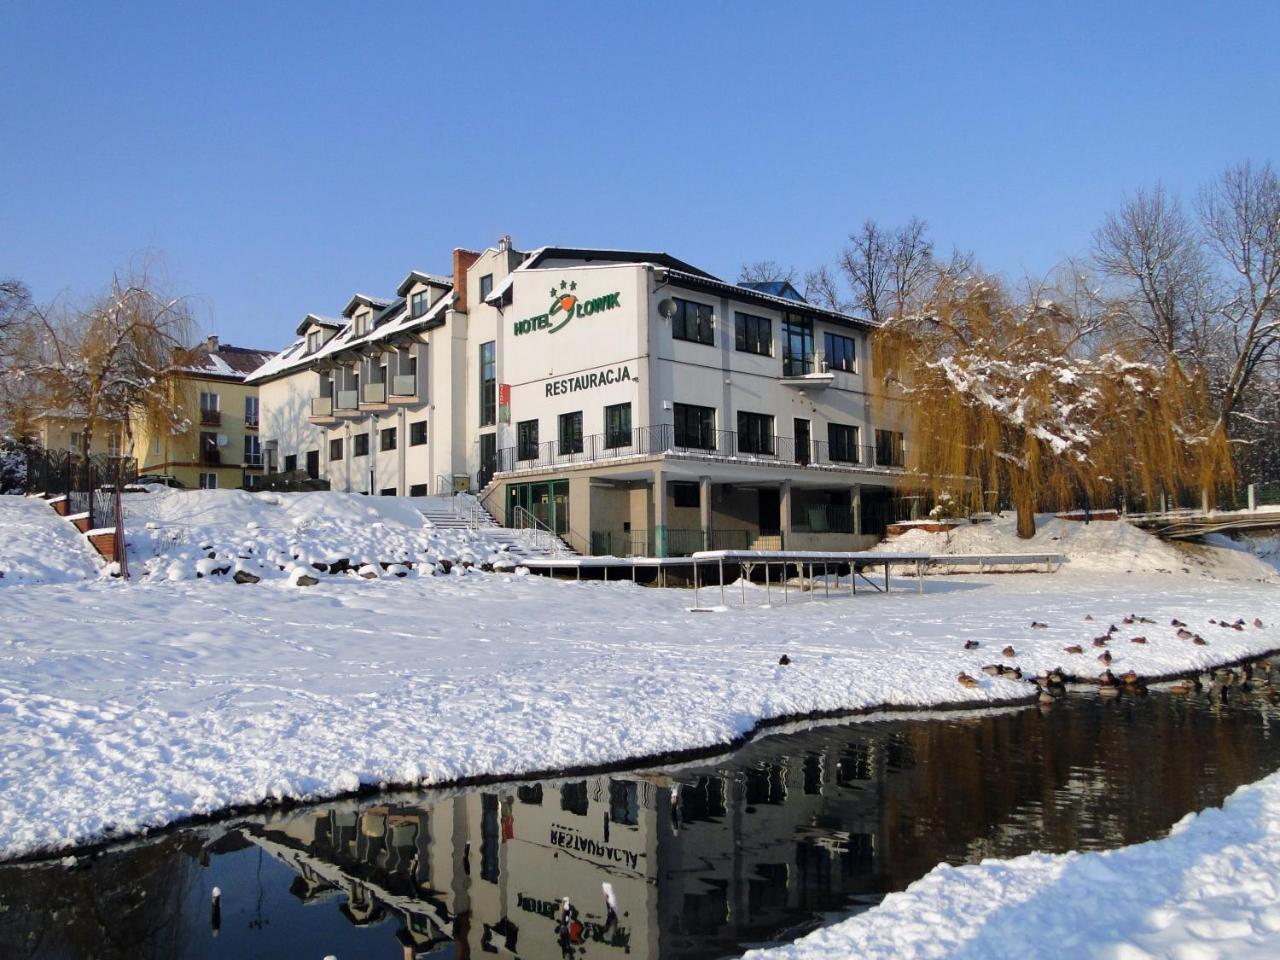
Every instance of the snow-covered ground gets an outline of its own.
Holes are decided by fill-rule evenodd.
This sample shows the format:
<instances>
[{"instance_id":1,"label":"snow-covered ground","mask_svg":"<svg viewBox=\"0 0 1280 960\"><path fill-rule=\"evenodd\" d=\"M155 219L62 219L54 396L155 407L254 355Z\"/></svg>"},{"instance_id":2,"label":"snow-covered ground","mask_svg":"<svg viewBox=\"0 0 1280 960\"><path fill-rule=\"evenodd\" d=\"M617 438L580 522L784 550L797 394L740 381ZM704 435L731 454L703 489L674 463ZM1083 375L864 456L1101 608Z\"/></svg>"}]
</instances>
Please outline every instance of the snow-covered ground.
<instances>
[{"instance_id":1,"label":"snow-covered ground","mask_svg":"<svg viewBox=\"0 0 1280 960\"><path fill-rule=\"evenodd\" d=\"M98 576L99 565L96 552L68 521L58 516L46 501L15 496L0 496L0 589L19 584L34 584L82 581ZM0 631L4 628L0 618Z\"/></svg>"},{"instance_id":2,"label":"snow-covered ground","mask_svg":"<svg viewBox=\"0 0 1280 960\"><path fill-rule=\"evenodd\" d=\"M860 960L931 958L1105 957L1120 960L1280 957L1280 773L1256 783L1239 788L1222 806L1185 817L1164 839L1110 851L1057 855L1037 854L958 867L941 865L900 893L891 894L873 910L815 932L792 944L748 953L745 960L816 960L857 956Z\"/></svg>"}]
</instances>

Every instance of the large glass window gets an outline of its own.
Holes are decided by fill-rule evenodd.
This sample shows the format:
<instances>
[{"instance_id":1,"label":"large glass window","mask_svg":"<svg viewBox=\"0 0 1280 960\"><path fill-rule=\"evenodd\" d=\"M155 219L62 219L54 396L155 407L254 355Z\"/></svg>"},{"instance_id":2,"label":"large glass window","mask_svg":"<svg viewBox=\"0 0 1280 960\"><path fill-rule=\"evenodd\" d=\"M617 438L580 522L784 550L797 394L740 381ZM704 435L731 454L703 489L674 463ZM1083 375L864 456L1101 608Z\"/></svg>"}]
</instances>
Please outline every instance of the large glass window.
<instances>
[{"instance_id":1,"label":"large glass window","mask_svg":"<svg viewBox=\"0 0 1280 960\"><path fill-rule=\"evenodd\" d=\"M538 419L520 421L517 425L517 459L522 461L537 459L539 442L538 437Z\"/></svg>"},{"instance_id":2,"label":"large glass window","mask_svg":"<svg viewBox=\"0 0 1280 960\"><path fill-rule=\"evenodd\" d=\"M782 328L783 354L783 376L802 376L813 372L814 335L812 319L793 313L787 313L784 317Z\"/></svg>"},{"instance_id":3,"label":"large glass window","mask_svg":"<svg viewBox=\"0 0 1280 960\"><path fill-rule=\"evenodd\" d=\"M343 438L334 438L329 441L329 462L340 462L344 459L343 446Z\"/></svg>"},{"instance_id":4,"label":"large glass window","mask_svg":"<svg viewBox=\"0 0 1280 960\"><path fill-rule=\"evenodd\" d=\"M569 413L561 414L558 421L558 451L561 456L583 453L583 414L581 410Z\"/></svg>"},{"instance_id":5,"label":"large glass window","mask_svg":"<svg viewBox=\"0 0 1280 960\"><path fill-rule=\"evenodd\" d=\"M769 318L738 312L735 315L735 349L740 352L746 352L766 356L772 356L771 322Z\"/></svg>"},{"instance_id":6,"label":"large glass window","mask_svg":"<svg viewBox=\"0 0 1280 960\"><path fill-rule=\"evenodd\" d=\"M220 415L219 394L212 392L201 391L200 396L201 424L216 425L220 424Z\"/></svg>"},{"instance_id":7,"label":"large glass window","mask_svg":"<svg viewBox=\"0 0 1280 960\"><path fill-rule=\"evenodd\" d=\"M243 437L244 457L243 462L245 466L258 467L262 466L262 454L261 450L260 439L258 435L252 434Z\"/></svg>"},{"instance_id":8,"label":"large glass window","mask_svg":"<svg viewBox=\"0 0 1280 960\"><path fill-rule=\"evenodd\" d=\"M824 352L828 369L856 372L855 342L853 338L828 332L824 336Z\"/></svg>"},{"instance_id":9,"label":"large glass window","mask_svg":"<svg viewBox=\"0 0 1280 960\"><path fill-rule=\"evenodd\" d=\"M427 441L428 421L424 420L420 420L410 424L410 446L426 445Z\"/></svg>"},{"instance_id":10,"label":"large glass window","mask_svg":"<svg viewBox=\"0 0 1280 960\"><path fill-rule=\"evenodd\" d=\"M904 437L902 432L882 429L877 429L875 433L876 441L876 464L880 466L901 467L905 465Z\"/></svg>"},{"instance_id":11,"label":"large glass window","mask_svg":"<svg viewBox=\"0 0 1280 960\"><path fill-rule=\"evenodd\" d=\"M365 433L354 434L353 441L353 457L360 457L369 455L369 435Z\"/></svg>"},{"instance_id":12,"label":"large glass window","mask_svg":"<svg viewBox=\"0 0 1280 960\"><path fill-rule=\"evenodd\" d=\"M716 449L715 420L715 408L684 404L673 403L674 425L674 445L679 448L710 450Z\"/></svg>"},{"instance_id":13,"label":"large glass window","mask_svg":"<svg viewBox=\"0 0 1280 960\"><path fill-rule=\"evenodd\" d=\"M631 409L630 402L605 407L605 447L610 449L628 446L632 443Z\"/></svg>"},{"instance_id":14,"label":"large glass window","mask_svg":"<svg viewBox=\"0 0 1280 960\"><path fill-rule=\"evenodd\" d=\"M770 415L743 411L739 411L737 416L738 430L738 450L742 453L762 455L774 455L774 418Z\"/></svg>"},{"instance_id":15,"label":"large glass window","mask_svg":"<svg viewBox=\"0 0 1280 960\"><path fill-rule=\"evenodd\" d=\"M380 432L380 451L394 451L397 447L397 428L393 427L383 428Z\"/></svg>"},{"instance_id":16,"label":"large glass window","mask_svg":"<svg viewBox=\"0 0 1280 960\"><path fill-rule=\"evenodd\" d=\"M496 341L481 343L479 360L480 372L480 425L484 426L496 424Z\"/></svg>"},{"instance_id":17,"label":"large glass window","mask_svg":"<svg viewBox=\"0 0 1280 960\"><path fill-rule=\"evenodd\" d=\"M245 423L246 427L252 427L256 428L259 424L259 398L256 396L245 396Z\"/></svg>"},{"instance_id":18,"label":"large glass window","mask_svg":"<svg viewBox=\"0 0 1280 960\"><path fill-rule=\"evenodd\" d=\"M829 457L831 461L841 463L860 463L859 434L858 426L828 423L828 435Z\"/></svg>"},{"instance_id":19,"label":"large glass window","mask_svg":"<svg viewBox=\"0 0 1280 960\"><path fill-rule=\"evenodd\" d=\"M672 321L672 334L674 338L710 345L714 343L712 324L712 310L711 306L674 297L677 309Z\"/></svg>"}]
</instances>

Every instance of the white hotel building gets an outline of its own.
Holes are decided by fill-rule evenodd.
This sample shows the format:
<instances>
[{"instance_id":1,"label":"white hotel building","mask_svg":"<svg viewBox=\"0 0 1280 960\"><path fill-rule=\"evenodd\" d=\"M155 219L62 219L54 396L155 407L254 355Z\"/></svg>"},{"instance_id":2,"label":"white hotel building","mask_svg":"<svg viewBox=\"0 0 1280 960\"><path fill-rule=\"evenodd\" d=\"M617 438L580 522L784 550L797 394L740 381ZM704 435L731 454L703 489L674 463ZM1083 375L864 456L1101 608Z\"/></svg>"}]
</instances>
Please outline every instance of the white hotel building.
<instances>
[{"instance_id":1,"label":"white hotel building","mask_svg":"<svg viewBox=\"0 0 1280 960\"><path fill-rule=\"evenodd\" d=\"M713 548L850 549L878 540L902 475L903 437L890 423L876 423L867 335L872 323L808 304L787 284L734 285L662 253L548 247L521 254L505 241L481 254L455 249L452 278L410 272L392 297L354 296L338 318L309 314L297 328L298 339L249 377L260 390L261 428L269 471L304 470L337 490L416 497L461 489L475 491L493 515L510 526L523 509L580 552L666 556Z\"/></svg>"}]
</instances>

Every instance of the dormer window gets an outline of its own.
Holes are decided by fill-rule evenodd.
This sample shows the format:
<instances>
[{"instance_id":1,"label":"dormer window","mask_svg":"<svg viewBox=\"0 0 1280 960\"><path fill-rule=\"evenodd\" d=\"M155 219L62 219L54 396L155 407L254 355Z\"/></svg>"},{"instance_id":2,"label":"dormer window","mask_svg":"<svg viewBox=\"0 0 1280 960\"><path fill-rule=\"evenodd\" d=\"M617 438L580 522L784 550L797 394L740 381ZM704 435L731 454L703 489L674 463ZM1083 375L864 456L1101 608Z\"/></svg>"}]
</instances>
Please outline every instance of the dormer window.
<instances>
[{"instance_id":1,"label":"dormer window","mask_svg":"<svg viewBox=\"0 0 1280 960\"><path fill-rule=\"evenodd\" d=\"M307 353L314 353L318 351L322 344L321 335L320 331L311 331L307 336Z\"/></svg>"},{"instance_id":2,"label":"dormer window","mask_svg":"<svg viewBox=\"0 0 1280 960\"><path fill-rule=\"evenodd\" d=\"M493 274L487 274L480 277L479 285L480 291L480 297L481 301L486 300L492 292L493 288Z\"/></svg>"},{"instance_id":3,"label":"dormer window","mask_svg":"<svg viewBox=\"0 0 1280 960\"><path fill-rule=\"evenodd\" d=\"M413 294L411 298L411 314L412 318L418 318L422 316L427 312L429 305L429 290L423 290Z\"/></svg>"},{"instance_id":4,"label":"dormer window","mask_svg":"<svg viewBox=\"0 0 1280 960\"><path fill-rule=\"evenodd\" d=\"M355 316L355 335L361 336L368 332L369 328L370 313L364 312Z\"/></svg>"}]
</instances>

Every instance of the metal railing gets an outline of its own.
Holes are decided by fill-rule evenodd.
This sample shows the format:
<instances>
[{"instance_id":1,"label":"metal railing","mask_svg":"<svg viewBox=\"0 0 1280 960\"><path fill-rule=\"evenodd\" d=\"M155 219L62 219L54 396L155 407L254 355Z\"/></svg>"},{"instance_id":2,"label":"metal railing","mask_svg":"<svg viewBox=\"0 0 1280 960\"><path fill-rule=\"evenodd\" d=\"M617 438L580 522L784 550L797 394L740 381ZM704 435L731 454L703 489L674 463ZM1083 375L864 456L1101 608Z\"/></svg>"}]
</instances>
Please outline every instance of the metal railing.
<instances>
[{"instance_id":1,"label":"metal railing","mask_svg":"<svg viewBox=\"0 0 1280 960\"><path fill-rule=\"evenodd\" d=\"M199 461L201 465L214 466L219 466L222 462L221 451L216 448L202 448L200 452Z\"/></svg>"},{"instance_id":2,"label":"metal railing","mask_svg":"<svg viewBox=\"0 0 1280 960\"><path fill-rule=\"evenodd\" d=\"M520 533L521 538L530 549L543 551L558 555L567 552L567 546L558 534L545 523L525 508L517 505L513 509L512 515L509 519L510 526Z\"/></svg>"},{"instance_id":3,"label":"metal railing","mask_svg":"<svg viewBox=\"0 0 1280 960\"><path fill-rule=\"evenodd\" d=\"M695 459L727 459L807 466L902 469L901 457L893 457L894 462L882 462L889 452L881 449L882 459L878 459L875 445L832 444L826 441L797 442L794 438L770 434L745 434L724 430L678 430L672 424L660 424L627 431L589 435L583 438L580 450L566 452L557 440L531 445L503 448L497 452L496 473L606 461L630 457L672 454Z\"/></svg>"},{"instance_id":4,"label":"metal railing","mask_svg":"<svg viewBox=\"0 0 1280 960\"><path fill-rule=\"evenodd\" d=\"M221 424L221 415L219 410L212 410L201 408L200 421L201 425L217 426Z\"/></svg>"},{"instance_id":5,"label":"metal railing","mask_svg":"<svg viewBox=\"0 0 1280 960\"><path fill-rule=\"evenodd\" d=\"M259 421L259 417L255 415L246 415L244 425L246 429L258 429L260 424Z\"/></svg>"}]
</instances>

